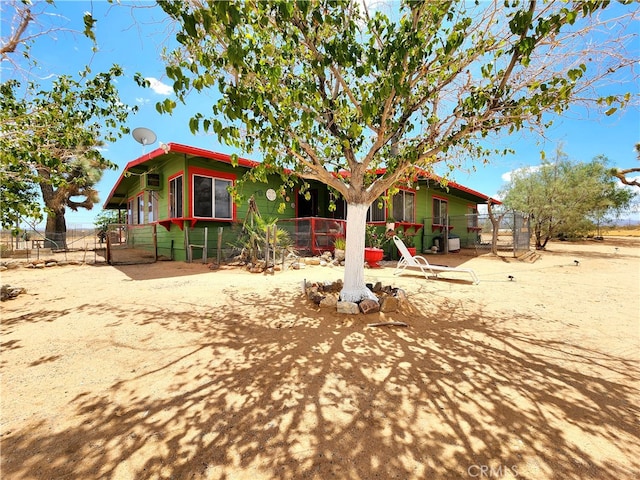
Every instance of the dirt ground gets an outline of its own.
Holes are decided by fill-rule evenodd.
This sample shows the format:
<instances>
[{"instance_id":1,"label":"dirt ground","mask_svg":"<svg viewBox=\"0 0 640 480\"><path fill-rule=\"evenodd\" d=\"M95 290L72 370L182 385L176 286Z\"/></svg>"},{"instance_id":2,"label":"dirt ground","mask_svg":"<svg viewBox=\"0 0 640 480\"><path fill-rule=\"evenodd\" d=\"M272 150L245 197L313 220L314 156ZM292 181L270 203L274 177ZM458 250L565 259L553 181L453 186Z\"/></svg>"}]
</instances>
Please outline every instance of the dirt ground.
<instances>
[{"instance_id":1,"label":"dirt ground","mask_svg":"<svg viewBox=\"0 0 640 480\"><path fill-rule=\"evenodd\" d=\"M606 238L604 242L552 243L536 262L457 255L430 257L438 262L474 268L481 282L473 286L464 275L448 275L448 279L426 279L418 275L393 276L393 268L366 270L368 280L405 288L413 309L405 313L346 316L308 304L301 293L301 281L341 279L344 269L315 266L268 276L227 268L211 272L205 265L170 262L115 267L99 264L2 271L2 284L26 287L27 293L1 304L1 475L3 479L331 479L457 479L490 478L548 479L640 479L640 238ZM367 327L368 323L384 320L407 322L409 327Z\"/></svg>"}]
</instances>

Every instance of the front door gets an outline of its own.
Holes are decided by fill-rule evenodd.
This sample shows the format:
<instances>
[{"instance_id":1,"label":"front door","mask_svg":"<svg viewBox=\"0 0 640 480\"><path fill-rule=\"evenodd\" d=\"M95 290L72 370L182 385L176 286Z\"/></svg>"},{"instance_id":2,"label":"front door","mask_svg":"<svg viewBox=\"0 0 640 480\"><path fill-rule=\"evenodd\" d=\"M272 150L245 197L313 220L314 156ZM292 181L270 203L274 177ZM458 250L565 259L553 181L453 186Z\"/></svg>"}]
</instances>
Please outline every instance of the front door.
<instances>
[{"instance_id":1,"label":"front door","mask_svg":"<svg viewBox=\"0 0 640 480\"><path fill-rule=\"evenodd\" d=\"M311 196L308 200L305 198L305 194L298 193L297 206L297 217L314 217L318 216L318 189L311 189L306 192Z\"/></svg>"}]
</instances>

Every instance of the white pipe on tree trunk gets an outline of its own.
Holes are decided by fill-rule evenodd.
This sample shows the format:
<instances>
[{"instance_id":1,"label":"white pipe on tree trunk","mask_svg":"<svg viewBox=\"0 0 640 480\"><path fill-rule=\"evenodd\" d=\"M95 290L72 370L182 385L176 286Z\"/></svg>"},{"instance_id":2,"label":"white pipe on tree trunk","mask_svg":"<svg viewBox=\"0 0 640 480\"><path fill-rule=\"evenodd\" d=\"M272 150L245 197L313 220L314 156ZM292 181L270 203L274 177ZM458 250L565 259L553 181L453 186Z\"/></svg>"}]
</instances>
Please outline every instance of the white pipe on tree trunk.
<instances>
[{"instance_id":1,"label":"white pipe on tree trunk","mask_svg":"<svg viewBox=\"0 0 640 480\"><path fill-rule=\"evenodd\" d=\"M349 203L347 206L347 224L345 258L345 268L343 289L340 294L341 301L358 302L365 299L372 299L377 301L377 298L366 286L364 278L364 264L365 230L367 212L369 208L369 204L357 204Z\"/></svg>"}]
</instances>

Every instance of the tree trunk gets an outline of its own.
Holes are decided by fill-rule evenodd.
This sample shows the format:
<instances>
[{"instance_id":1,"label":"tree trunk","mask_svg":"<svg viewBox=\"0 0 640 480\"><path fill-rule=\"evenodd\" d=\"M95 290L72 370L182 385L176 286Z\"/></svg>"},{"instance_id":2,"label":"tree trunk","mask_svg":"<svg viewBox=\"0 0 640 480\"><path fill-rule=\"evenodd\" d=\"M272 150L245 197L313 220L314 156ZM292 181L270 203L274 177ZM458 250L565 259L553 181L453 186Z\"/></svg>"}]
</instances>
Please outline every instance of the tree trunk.
<instances>
[{"instance_id":1,"label":"tree trunk","mask_svg":"<svg viewBox=\"0 0 640 480\"><path fill-rule=\"evenodd\" d=\"M45 229L45 247L55 249L66 249L66 233L65 208L64 203L60 201L58 192L47 182L41 182L40 187L43 201L48 210ZM41 174L45 178L49 177Z\"/></svg>"},{"instance_id":2,"label":"tree trunk","mask_svg":"<svg viewBox=\"0 0 640 480\"><path fill-rule=\"evenodd\" d=\"M539 250L544 250L550 238L549 236L546 236L542 242L536 247Z\"/></svg>"},{"instance_id":3,"label":"tree trunk","mask_svg":"<svg viewBox=\"0 0 640 480\"><path fill-rule=\"evenodd\" d=\"M376 297L366 286L364 278L364 257L366 217L369 206L368 204L361 204L349 203L347 206L347 219L345 261L344 286L340 294L341 301L356 302L366 299L372 299L376 300Z\"/></svg>"},{"instance_id":4,"label":"tree trunk","mask_svg":"<svg viewBox=\"0 0 640 480\"><path fill-rule=\"evenodd\" d=\"M45 247L55 249L66 249L66 232L65 207L66 197L61 189L55 190L49 181L50 175L46 170L41 169L38 174L45 180L39 183L43 201L48 210L45 231Z\"/></svg>"},{"instance_id":5,"label":"tree trunk","mask_svg":"<svg viewBox=\"0 0 640 480\"><path fill-rule=\"evenodd\" d=\"M492 233L491 254L498 256L498 239L500 224L506 213L507 212L503 212L497 216L493 212L492 203L490 200L487 205L487 209L488 213L492 226Z\"/></svg>"},{"instance_id":6,"label":"tree trunk","mask_svg":"<svg viewBox=\"0 0 640 480\"><path fill-rule=\"evenodd\" d=\"M534 233L536 241L536 245L535 246L536 250L541 250L543 249L542 240L542 228L540 224L541 223L537 223L534 229Z\"/></svg>"},{"instance_id":7,"label":"tree trunk","mask_svg":"<svg viewBox=\"0 0 640 480\"><path fill-rule=\"evenodd\" d=\"M50 212L47 216L45 231L45 247L59 250L66 249L66 230L65 209L61 208Z\"/></svg>"}]
</instances>

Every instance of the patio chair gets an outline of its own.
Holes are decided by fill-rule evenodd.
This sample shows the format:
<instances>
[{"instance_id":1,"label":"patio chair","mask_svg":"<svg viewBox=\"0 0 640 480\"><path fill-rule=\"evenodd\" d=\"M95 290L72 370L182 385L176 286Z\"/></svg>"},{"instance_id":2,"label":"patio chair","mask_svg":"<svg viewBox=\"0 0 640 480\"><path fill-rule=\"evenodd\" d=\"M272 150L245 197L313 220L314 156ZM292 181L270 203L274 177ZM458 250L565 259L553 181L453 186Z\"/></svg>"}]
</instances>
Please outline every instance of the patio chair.
<instances>
[{"instance_id":1,"label":"patio chair","mask_svg":"<svg viewBox=\"0 0 640 480\"><path fill-rule=\"evenodd\" d=\"M430 264L425 257L416 255L411 255L403 241L398 236L394 236L393 240L399 251L401 256L393 275L399 275L403 273L405 269L419 269L425 276L428 279L430 275L437 278L439 273L446 272L450 272L454 273L458 272L470 274L474 284L479 284L479 279L473 270L468 268L454 267Z\"/></svg>"}]
</instances>

